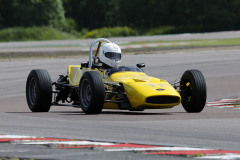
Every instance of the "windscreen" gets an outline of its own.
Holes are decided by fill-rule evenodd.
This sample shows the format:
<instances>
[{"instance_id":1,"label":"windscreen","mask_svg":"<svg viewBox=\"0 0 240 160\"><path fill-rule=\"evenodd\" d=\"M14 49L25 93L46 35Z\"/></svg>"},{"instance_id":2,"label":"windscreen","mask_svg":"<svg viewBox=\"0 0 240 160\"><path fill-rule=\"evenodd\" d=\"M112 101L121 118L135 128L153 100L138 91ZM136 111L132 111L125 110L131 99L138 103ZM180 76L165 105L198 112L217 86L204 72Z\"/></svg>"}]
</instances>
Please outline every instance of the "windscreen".
<instances>
[{"instance_id":1,"label":"windscreen","mask_svg":"<svg viewBox=\"0 0 240 160\"><path fill-rule=\"evenodd\" d=\"M125 72L123 71L130 72L128 71L135 72L144 72L142 70L136 67L121 66L117 66L119 67L114 67L110 69L105 70L108 72L109 76L110 75L117 72Z\"/></svg>"}]
</instances>

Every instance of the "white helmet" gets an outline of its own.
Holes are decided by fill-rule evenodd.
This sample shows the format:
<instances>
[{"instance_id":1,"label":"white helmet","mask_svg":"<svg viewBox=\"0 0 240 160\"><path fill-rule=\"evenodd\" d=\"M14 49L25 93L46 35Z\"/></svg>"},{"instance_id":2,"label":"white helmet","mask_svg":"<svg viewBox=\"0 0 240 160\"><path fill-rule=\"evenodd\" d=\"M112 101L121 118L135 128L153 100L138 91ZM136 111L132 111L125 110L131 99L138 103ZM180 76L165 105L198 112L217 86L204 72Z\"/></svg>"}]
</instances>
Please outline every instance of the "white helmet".
<instances>
[{"instance_id":1,"label":"white helmet","mask_svg":"<svg viewBox=\"0 0 240 160\"><path fill-rule=\"evenodd\" d=\"M102 45L99 52L99 58L101 62L111 67L117 67L120 62L121 62L121 50L119 46L113 43L106 43Z\"/></svg>"}]
</instances>

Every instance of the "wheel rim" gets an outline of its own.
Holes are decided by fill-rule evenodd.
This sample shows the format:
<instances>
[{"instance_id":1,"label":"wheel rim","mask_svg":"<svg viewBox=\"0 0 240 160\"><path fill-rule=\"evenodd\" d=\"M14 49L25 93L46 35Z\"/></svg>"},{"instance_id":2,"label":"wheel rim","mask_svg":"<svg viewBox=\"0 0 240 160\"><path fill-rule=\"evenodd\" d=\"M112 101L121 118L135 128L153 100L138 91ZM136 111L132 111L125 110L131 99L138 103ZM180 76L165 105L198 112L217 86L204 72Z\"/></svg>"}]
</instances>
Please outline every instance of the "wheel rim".
<instances>
[{"instance_id":1,"label":"wheel rim","mask_svg":"<svg viewBox=\"0 0 240 160\"><path fill-rule=\"evenodd\" d=\"M192 101L192 87L190 82L188 82L186 83L187 93L187 101L190 102Z\"/></svg>"},{"instance_id":2,"label":"wheel rim","mask_svg":"<svg viewBox=\"0 0 240 160\"><path fill-rule=\"evenodd\" d=\"M183 90L185 91L181 92L181 96L183 97L182 102L186 104L187 105L191 105L192 101L192 97L193 99L192 94L192 87L191 82L187 81L183 83Z\"/></svg>"},{"instance_id":3,"label":"wheel rim","mask_svg":"<svg viewBox=\"0 0 240 160\"><path fill-rule=\"evenodd\" d=\"M36 100L36 82L34 78L33 77L30 81L28 92L29 96L29 100L32 105L34 105Z\"/></svg>"},{"instance_id":4,"label":"wheel rim","mask_svg":"<svg viewBox=\"0 0 240 160\"><path fill-rule=\"evenodd\" d=\"M82 102L82 107L87 108L91 99L91 88L89 82L86 80L84 80L81 86L80 95L80 99Z\"/></svg>"}]
</instances>

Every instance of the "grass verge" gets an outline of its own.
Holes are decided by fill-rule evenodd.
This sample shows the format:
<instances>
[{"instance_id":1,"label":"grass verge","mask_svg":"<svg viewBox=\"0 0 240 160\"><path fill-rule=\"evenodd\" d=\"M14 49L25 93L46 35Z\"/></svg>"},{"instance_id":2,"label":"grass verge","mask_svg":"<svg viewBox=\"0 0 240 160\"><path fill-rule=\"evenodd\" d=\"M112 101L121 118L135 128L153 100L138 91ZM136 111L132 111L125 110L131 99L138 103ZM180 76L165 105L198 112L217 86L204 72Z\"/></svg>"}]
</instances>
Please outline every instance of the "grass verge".
<instances>
[{"instance_id":1,"label":"grass verge","mask_svg":"<svg viewBox=\"0 0 240 160\"><path fill-rule=\"evenodd\" d=\"M202 40L187 40L169 41L148 41L134 42L123 44L124 45L142 45L153 44L159 44L158 48L159 47L168 47L185 46L219 46L227 46L236 45L240 45L240 40L239 38L236 38L232 39L220 39ZM154 45L156 46L158 45Z\"/></svg>"}]
</instances>

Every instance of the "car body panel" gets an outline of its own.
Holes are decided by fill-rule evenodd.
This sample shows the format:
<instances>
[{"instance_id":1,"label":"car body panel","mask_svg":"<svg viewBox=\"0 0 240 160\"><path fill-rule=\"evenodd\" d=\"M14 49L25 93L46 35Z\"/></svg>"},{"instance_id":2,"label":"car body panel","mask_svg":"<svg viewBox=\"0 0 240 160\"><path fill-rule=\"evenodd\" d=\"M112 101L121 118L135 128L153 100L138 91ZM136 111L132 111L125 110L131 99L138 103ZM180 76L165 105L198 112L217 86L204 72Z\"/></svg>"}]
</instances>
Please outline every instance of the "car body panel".
<instances>
[{"instance_id":1,"label":"car body panel","mask_svg":"<svg viewBox=\"0 0 240 160\"><path fill-rule=\"evenodd\" d=\"M138 72L126 71L113 73L112 75L108 77L104 75L104 72L98 71L100 70L85 68L81 68L81 65L69 65L68 70L69 80L69 84L74 86L78 86L82 75L83 75L85 71L93 70L97 71L102 75L104 82L117 84L122 83L127 96L131 105L132 109L153 109L166 108L170 108L177 105L181 103L181 98L179 94L167 81L160 79L148 76L143 72ZM161 104L146 103L146 99L149 97L156 97L158 96L162 96L177 97L178 101L173 103ZM119 109L118 105L117 103L105 102L104 107L104 109ZM116 96L115 96L110 100L116 101Z\"/></svg>"},{"instance_id":2,"label":"car body panel","mask_svg":"<svg viewBox=\"0 0 240 160\"><path fill-rule=\"evenodd\" d=\"M119 82L123 84L124 88L125 91L133 109L148 109L166 108L170 108L177 105L181 103L181 98L179 94L167 81L148 76L145 73L141 72L118 72L113 74L108 78L113 82ZM158 104L148 103L146 101L148 97L157 97L161 98L161 96L167 97L166 96L179 98L178 99L178 100L173 103Z\"/></svg>"},{"instance_id":3,"label":"car body panel","mask_svg":"<svg viewBox=\"0 0 240 160\"><path fill-rule=\"evenodd\" d=\"M81 67L81 65L69 65L68 67L69 83L70 85L77 86L79 85L79 82L82 75L82 71L84 71L80 69Z\"/></svg>"}]
</instances>

